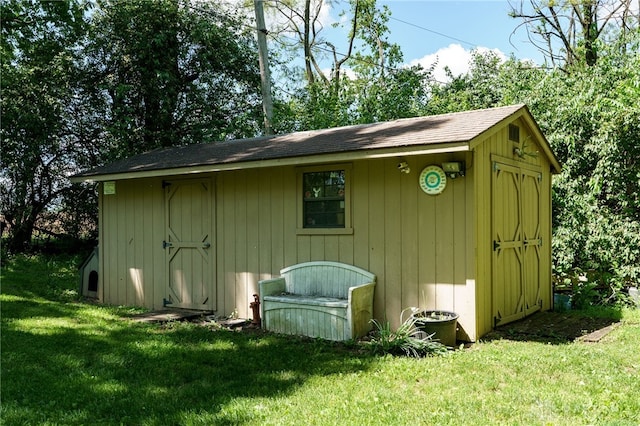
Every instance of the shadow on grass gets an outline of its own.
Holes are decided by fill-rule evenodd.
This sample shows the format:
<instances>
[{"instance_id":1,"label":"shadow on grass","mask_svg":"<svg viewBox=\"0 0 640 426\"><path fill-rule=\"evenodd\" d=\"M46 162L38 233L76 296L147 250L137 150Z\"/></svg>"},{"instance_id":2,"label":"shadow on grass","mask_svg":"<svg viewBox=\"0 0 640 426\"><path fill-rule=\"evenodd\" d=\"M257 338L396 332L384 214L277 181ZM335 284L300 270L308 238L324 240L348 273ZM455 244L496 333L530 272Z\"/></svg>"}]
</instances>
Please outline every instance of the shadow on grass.
<instances>
[{"instance_id":1,"label":"shadow on grass","mask_svg":"<svg viewBox=\"0 0 640 426\"><path fill-rule=\"evenodd\" d=\"M483 341L498 340L502 339L520 341L530 341L555 344L565 344L580 339L589 334L603 329L619 322L622 317L622 311L612 308L605 308L594 311L538 312L528 317L496 328L482 338Z\"/></svg>"},{"instance_id":2,"label":"shadow on grass","mask_svg":"<svg viewBox=\"0 0 640 426\"><path fill-rule=\"evenodd\" d=\"M211 422L227 424L251 421L251 412L229 412L228 407L238 398L270 398L290 394L312 377L345 374L365 370L373 359L344 345L255 333L239 333L222 330L215 331L190 323L170 323L164 326L137 323L120 319L121 311L115 308L82 304L26 299L24 293L12 296L3 292L2 311L2 424L41 424L46 422L64 424L113 423L136 424L185 424L185 416L195 413Z\"/></svg>"}]
</instances>

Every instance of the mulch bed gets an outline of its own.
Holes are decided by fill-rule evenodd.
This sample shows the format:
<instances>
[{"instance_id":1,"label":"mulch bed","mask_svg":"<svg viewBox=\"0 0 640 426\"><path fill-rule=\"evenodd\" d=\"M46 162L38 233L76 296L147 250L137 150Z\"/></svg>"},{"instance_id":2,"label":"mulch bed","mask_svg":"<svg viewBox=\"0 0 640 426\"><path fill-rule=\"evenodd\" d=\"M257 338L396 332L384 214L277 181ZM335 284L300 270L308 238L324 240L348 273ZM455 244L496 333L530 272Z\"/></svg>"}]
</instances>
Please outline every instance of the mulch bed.
<instances>
[{"instance_id":1,"label":"mulch bed","mask_svg":"<svg viewBox=\"0 0 640 426\"><path fill-rule=\"evenodd\" d=\"M521 341L535 341L549 343L565 343L577 340L587 342L598 342L618 325L618 320L610 318L601 318L584 316L577 313L565 312L552 312L538 312L524 319L498 327L483 337L482 340L496 340L503 339Z\"/></svg>"},{"instance_id":2,"label":"mulch bed","mask_svg":"<svg viewBox=\"0 0 640 426\"><path fill-rule=\"evenodd\" d=\"M192 320L192 319L212 314L212 312L174 308L168 308L166 309L156 310L135 315L129 318L137 322L162 323L173 321L179 321Z\"/></svg>"},{"instance_id":3,"label":"mulch bed","mask_svg":"<svg viewBox=\"0 0 640 426\"><path fill-rule=\"evenodd\" d=\"M547 311L536 313L526 318L499 327L482 337L482 341L499 340L533 341L558 344L579 341L595 343L599 341L617 326L618 320L610 318L604 318L585 316L575 312L558 312ZM210 312L197 311L182 309L163 309L133 316L133 321L165 323L172 321L189 321L198 323L202 325L213 325L238 331L245 331L254 332L263 330L255 326L247 319L240 319L218 318Z\"/></svg>"}]
</instances>

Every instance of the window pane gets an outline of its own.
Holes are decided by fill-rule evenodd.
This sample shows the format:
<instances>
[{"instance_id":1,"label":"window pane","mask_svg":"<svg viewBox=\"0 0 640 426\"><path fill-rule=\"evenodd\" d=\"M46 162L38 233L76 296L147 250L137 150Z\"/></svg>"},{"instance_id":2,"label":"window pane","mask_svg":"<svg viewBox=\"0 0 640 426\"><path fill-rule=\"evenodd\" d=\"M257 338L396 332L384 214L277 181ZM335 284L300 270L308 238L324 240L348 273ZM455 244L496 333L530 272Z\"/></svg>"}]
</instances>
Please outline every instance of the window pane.
<instances>
[{"instance_id":1,"label":"window pane","mask_svg":"<svg viewBox=\"0 0 640 426\"><path fill-rule=\"evenodd\" d=\"M326 228L345 227L345 174L344 170L332 170L334 171L315 172L303 174L303 200L304 228Z\"/></svg>"}]
</instances>

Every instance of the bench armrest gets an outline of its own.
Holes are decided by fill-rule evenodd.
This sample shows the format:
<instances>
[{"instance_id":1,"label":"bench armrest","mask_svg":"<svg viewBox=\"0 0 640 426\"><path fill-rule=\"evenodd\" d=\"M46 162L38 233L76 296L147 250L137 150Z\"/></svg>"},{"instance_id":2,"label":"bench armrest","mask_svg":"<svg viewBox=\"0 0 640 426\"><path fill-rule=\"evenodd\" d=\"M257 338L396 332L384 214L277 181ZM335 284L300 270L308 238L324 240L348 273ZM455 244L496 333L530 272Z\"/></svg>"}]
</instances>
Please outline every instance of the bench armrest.
<instances>
[{"instance_id":1,"label":"bench armrest","mask_svg":"<svg viewBox=\"0 0 640 426\"><path fill-rule=\"evenodd\" d=\"M264 301L264 296L275 295L280 294L286 291L286 283L284 277L279 277L277 278L267 279L259 281L259 294L261 306L263 305Z\"/></svg>"},{"instance_id":2,"label":"bench armrest","mask_svg":"<svg viewBox=\"0 0 640 426\"><path fill-rule=\"evenodd\" d=\"M266 319L264 313L264 297L267 296L281 294L286 291L286 283L285 278L281 277L276 278L261 280L258 282L259 286L260 313L262 320L262 327L267 329Z\"/></svg>"},{"instance_id":3,"label":"bench armrest","mask_svg":"<svg viewBox=\"0 0 640 426\"><path fill-rule=\"evenodd\" d=\"M285 292L285 279L281 277L269 279L259 281L260 296L272 295L281 293Z\"/></svg>"},{"instance_id":4,"label":"bench armrest","mask_svg":"<svg viewBox=\"0 0 640 426\"><path fill-rule=\"evenodd\" d=\"M376 283L374 282L356 286L349 288L349 306L350 312L347 314L351 316L352 332L352 338L364 336L371 329L371 325L370 321L373 313L373 300L375 287Z\"/></svg>"}]
</instances>

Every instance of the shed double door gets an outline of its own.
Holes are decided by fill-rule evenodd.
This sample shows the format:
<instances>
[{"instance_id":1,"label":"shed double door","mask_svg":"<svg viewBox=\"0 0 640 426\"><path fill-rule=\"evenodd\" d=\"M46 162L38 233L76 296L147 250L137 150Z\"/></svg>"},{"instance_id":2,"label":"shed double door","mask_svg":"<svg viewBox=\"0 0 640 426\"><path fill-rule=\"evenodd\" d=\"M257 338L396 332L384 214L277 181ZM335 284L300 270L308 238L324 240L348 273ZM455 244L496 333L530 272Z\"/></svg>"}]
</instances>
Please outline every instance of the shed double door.
<instances>
[{"instance_id":1,"label":"shed double door","mask_svg":"<svg viewBox=\"0 0 640 426\"><path fill-rule=\"evenodd\" d=\"M541 213L540 208L541 195L540 186L542 175L539 170L514 164L494 161L492 176L492 220L493 244L492 281L494 325L499 325L522 318L541 308L540 251L542 244L540 224Z\"/></svg>"},{"instance_id":2,"label":"shed double door","mask_svg":"<svg viewBox=\"0 0 640 426\"><path fill-rule=\"evenodd\" d=\"M212 245L212 222L213 198L211 181L206 179L164 181L165 193L165 212L166 234L163 244L165 250L166 268L168 287L165 302L168 306L204 310L213 309L215 287L213 281L214 273L213 266L215 257Z\"/></svg>"}]
</instances>

